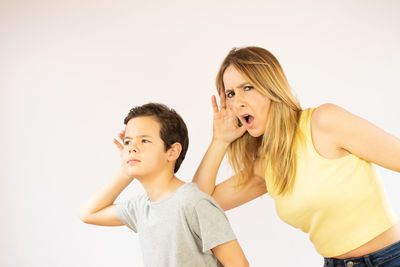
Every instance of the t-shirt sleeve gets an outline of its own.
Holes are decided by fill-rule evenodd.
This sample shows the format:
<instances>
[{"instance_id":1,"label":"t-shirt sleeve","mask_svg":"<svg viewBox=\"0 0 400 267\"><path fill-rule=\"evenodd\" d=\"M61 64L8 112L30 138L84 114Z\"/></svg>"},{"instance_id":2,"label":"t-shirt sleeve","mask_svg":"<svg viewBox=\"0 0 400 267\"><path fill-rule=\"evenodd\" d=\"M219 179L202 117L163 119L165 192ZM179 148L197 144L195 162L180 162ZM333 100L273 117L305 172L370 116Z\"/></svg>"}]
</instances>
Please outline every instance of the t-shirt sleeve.
<instances>
[{"instance_id":1,"label":"t-shirt sleeve","mask_svg":"<svg viewBox=\"0 0 400 267\"><path fill-rule=\"evenodd\" d=\"M200 239L203 253L212 253L211 249L217 246L232 240L236 240L236 237L232 229L227 217L222 209L218 205L216 202L214 203L210 200L202 199L195 205L191 222L191 227L196 236Z\"/></svg>"},{"instance_id":2,"label":"t-shirt sleeve","mask_svg":"<svg viewBox=\"0 0 400 267\"><path fill-rule=\"evenodd\" d=\"M138 198L134 198L134 199L129 200L119 203L116 204L116 210L118 218L120 219L123 224L124 222L124 224L135 232L138 232L137 228L138 216L138 211L137 206Z\"/></svg>"}]
</instances>

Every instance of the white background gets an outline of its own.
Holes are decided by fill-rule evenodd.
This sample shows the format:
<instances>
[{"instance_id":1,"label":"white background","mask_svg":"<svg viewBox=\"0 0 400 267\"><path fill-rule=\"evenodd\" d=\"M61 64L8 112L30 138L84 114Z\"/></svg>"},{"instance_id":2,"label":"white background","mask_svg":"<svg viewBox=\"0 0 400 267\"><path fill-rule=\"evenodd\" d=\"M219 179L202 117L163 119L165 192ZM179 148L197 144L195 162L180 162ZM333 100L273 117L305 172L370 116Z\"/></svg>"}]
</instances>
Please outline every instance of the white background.
<instances>
[{"instance_id":1,"label":"white background","mask_svg":"<svg viewBox=\"0 0 400 267\"><path fill-rule=\"evenodd\" d=\"M77 213L86 198L118 170L120 156L111 140L123 127L123 119L131 107L152 101L165 103L177 110L187 122L190 135L189 151L177 176L186 181L190 180L208 145L212 132L212 112L209 97L215 93L214 80L221 61L232 47L255 45L267 48L279 59L304 109L331 101L367 119L396 136L400 136L399 114L400 64L400 2L396 0L312 1L232 1L108 1L102 0L36 1L0 0L0 196L0 266L29 266L47 267L70 266L143 266L137 235L125 227L110 228L87 225L79 221ZM228 212L231 223L252 266L322 266L322 259L315 251L306 234L285 224L277 218L272 199L267 195L252 202ZM379 168L394 210L400 215L400 174ZM135 181L119 199L144 191ZM221 169L221 180L227 178L231 171L226 163Z\"/></svg>"}]
</instances>

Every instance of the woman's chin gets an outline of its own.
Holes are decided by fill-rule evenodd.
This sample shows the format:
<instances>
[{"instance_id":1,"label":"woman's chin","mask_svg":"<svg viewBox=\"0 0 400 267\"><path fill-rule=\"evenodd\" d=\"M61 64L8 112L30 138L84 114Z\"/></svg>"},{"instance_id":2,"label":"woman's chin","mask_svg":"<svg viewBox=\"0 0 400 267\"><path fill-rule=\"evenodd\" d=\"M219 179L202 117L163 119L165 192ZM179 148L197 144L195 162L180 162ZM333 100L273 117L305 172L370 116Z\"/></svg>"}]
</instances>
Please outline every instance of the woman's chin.
<instances>
[{"instance_id":1,"label":"woman's chin","mask_svg":"<svg viewBox=\"0 0 400 267\"><path fill-rule=\"evenodd\" d=\"M260 129L247 129L247 131L251 136L256 138L257 137L261 137L259 136L263 135L264 132L259 130Z\"/></svg>"}]
</instances>

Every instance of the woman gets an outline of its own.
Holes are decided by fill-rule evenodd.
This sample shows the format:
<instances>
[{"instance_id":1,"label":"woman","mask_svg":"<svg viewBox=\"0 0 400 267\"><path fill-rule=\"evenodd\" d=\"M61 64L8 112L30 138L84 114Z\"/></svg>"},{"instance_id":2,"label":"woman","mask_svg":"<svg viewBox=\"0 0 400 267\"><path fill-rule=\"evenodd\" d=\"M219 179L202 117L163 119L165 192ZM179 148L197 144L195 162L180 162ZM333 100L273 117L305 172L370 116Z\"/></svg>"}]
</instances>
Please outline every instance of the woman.
<instances>
[{"instance_id":1,"label":"woman","mask_svg":"<svg viewBox=\"0 0 400 267\"><path fill-rule=\"evenodd\" d=\"M256 46L232 50L224 60L217 76L216 83L220 99L220 109L213 95L214 120L213 139L193 179L203 191L213 196L224 210L229 210L268 192L275 200L277 212L281 219L295 227L310 234L310 239L319 254L325 258L325 266L400 266L400 226L388 203L378 176L370 162L400 173L400 139L390 135L364 119L360 118L333 104L325 104L315 108L303 110L292 93L282 69L276 58L266 50ZM216 174L226 151L235 173L233 177L215 186Z\"/></svg>"}]
</instances>

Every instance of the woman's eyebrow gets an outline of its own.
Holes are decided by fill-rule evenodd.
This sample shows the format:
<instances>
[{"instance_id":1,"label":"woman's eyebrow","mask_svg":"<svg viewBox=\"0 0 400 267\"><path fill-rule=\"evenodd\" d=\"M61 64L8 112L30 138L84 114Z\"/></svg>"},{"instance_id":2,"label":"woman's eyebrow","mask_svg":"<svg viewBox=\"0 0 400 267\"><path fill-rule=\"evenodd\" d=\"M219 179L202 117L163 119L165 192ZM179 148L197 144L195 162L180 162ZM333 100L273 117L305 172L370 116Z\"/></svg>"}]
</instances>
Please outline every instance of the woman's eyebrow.
<instances>
[{"instance_id":1,"label":"woman's eyebrow","mask_svg":"<svg viewBox=\"0 0 400 267\"><path fill-rule=\"evenodd\" d=\"M241 84L236 88L241 88L251 83L247 82L245 82Z\"/></svg>"},{"instance_id":2,"label":"woman's eyebrow","mask_svg":"<svg viewBox=\"0 0 400 267\"><path fill-rule=\"evenodd\" d=\"M238 86L235 88L241 88L251 83L247 82L243 82L245 83L242 83ZM225 88L225 91L229 90L233 90L230 88Z\"/></svg>"}]
</instances>

